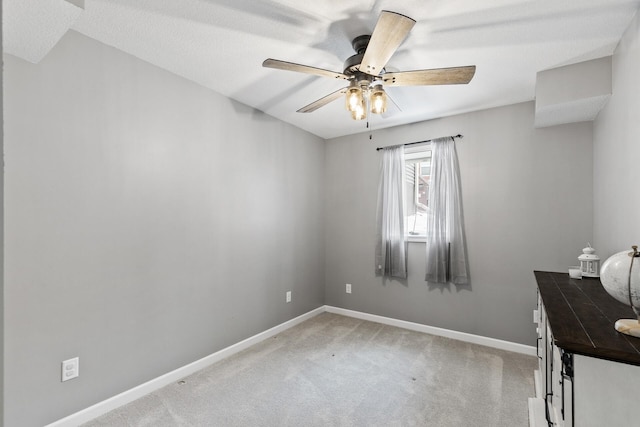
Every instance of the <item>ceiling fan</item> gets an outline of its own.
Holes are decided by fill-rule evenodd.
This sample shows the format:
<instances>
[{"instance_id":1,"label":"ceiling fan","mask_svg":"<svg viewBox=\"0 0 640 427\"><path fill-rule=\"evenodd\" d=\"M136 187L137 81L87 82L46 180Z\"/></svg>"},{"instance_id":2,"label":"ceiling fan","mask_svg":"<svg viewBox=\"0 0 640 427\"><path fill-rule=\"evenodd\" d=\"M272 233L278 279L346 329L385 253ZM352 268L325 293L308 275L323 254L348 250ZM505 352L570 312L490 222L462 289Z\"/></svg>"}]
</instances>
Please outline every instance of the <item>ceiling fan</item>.
<instances>
[{"instance_id":1,"label":"ceiling fan","mask_svg":"<svg viewBox=\"0 0 640 427\"><path fill-rule=\"evenodd\" d=\"M476 66L468 66L398 72L386 72L385 67L388 61L409 33L416 21L404 15L389 11L382 11L371 35L361 35L352 40L352 45L356 53L345 61L343 73L270 58L263 62L263 67L292 71L349 81L349 85L319 99L301 108L297 112L310 113L346 94L345 105L354 120L365 119L368 108L372 113L383 114L387 107L387 95L383 87L402 86L468 84L474 75Z\"/></svg>"}]
</instances>

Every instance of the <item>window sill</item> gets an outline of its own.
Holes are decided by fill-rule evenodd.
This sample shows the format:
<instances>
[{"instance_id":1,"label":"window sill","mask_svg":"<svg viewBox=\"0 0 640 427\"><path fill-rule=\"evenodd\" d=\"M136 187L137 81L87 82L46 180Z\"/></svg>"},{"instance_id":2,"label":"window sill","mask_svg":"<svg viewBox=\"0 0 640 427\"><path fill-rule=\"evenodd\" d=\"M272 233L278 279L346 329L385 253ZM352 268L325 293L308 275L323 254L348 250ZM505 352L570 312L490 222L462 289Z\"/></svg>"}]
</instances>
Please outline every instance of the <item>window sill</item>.
<instances>
[{"instance_id":1,"label":"window sill","mask_svg":"<svg viewBox=\"0 0 640 427\"><path fill-rule=\"evenodd\" d=\"M426 236L417 236L407 235L406 237L406 241L410 243L426 243L427 239Z\"/></svg>"}]
</instances>

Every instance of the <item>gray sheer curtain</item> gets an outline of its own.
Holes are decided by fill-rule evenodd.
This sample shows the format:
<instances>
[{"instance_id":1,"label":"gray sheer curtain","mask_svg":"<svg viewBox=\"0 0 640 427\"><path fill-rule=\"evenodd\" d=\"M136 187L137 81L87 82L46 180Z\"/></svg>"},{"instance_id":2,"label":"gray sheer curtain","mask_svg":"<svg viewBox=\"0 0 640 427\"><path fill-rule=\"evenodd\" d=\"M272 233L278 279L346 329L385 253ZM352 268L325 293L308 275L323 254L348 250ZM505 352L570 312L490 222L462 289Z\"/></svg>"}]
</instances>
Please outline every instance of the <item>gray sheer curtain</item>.
<instances>
[{"instance_id":1,"label":"gray sheer curtain","mask_svg":"<svg viewBox=\"0 0 640 427\"><path fill-rule=\"evenodd\" d=\"M426 280L435 283L446 283L451 282L457 285L469 285L469 274L464 226L459 168L454 139L450 137L436 139L432 141L432 153L431 174L429 190L429 207L431 212L427 224L427 265Z\"/></svg>"},{"instance_id":2,"label":"gray sheer curtain","mask_svg":"<svg viewBox=\"0 0 640 427\"><path fill-rule=\"evenodd\" d=\"M407 277L405 232L404 223L404 146L387 147L383 151L378 196L377 223L377 238L375 262L377 276L381 276L403 278Z\"/></svg>"}]
</instances>

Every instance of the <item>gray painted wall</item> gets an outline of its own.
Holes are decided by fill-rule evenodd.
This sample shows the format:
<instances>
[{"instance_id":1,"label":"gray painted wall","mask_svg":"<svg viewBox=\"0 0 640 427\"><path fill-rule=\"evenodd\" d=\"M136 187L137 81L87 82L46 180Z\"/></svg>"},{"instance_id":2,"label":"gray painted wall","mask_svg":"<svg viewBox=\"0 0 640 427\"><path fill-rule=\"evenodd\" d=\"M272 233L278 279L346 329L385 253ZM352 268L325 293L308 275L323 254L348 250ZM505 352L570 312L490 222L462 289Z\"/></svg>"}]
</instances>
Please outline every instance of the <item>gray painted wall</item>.
<instances>
[{"instance_id":1,"label":"gray painted wall","mask_svg":"<svg viewBox=\"0 0 640 427\"><path fill-rule=\"evenodd\" d=\"M592 237L592 124L582 123L534 130L534 103L525 103L374 132L372 141L365 135L349 136L328 141L326 151L327 174L326 235L326 302L330 305L535 346L535 331L531 321L536 295L533 270L566 271L569 265L575 265L581 250ZM374 276L375 218L380 153L374 147L417 141L457 133L465 135L457 144L463 191L463 199L472 285L471 290L431 287L424 281L425 265L425 243L409 243L407 281L385 280ZM353 294L345 294L345 283L353 284Z\"/></svg>"},{"instance_id":2,"label":"gray painted wall","mask_svg":"<svg viewBox=\"0 0 640 427\"><path fill-rule=\"evenodd\" d=\"M42 426L82 409L324 304L324 141L316 137L71 31L38 66L5 55L5 178L6 310L5 314L6 426ZM64 383L60 382L60 362L79 355L81 377ZM285 291L293 290L293 303L285 304Z\"/></svg>"},{"instance_id":3,"label":"gray painted wall","mask_svg":"<svg viewBox=\"0 0 640 427\"><path fill-rule=\"evenodd\" d=\"M4 356L4 333L5 329L4 324L4 226L0 228L0 426L4 425ZM4 224L4 159L2 163L2 170L0 174L0 224ZM0 125L0 152L4 158L4 125ZM3 54L2 33L2 6L0 1L0 54ZM0 72L0 100L3 100L3 72ZM0 102L0 123L4 123L3 114L3 102Z\"/></svg>"},{"instance_id":4,"label":"gray painted wall","mask_svg":"<svg viewBox=\"0 0 640 427\"><path fill-rule=\"evenodd\" d=\"M638 79L640 68L640 16L636 15L619 44L613 57L613 93L609 102L594 122L594 230L595 246L603 260L620 251L629 249L631 245L640 244L640 228L638 224L638 214L640 210L640 196L637 188L640 153L640 83Z\"/></svg>"},{"instance_id":5,"label":"gray painted wall","mask_svg":"<svg viewBox=\"0 0 640 427\"><path fill-rule=\"evenodd\" d=\"M324 142L312 136L78 34L70 33L39 66L5 55L5 296L4 329L5 359L5 425L44 425L314 308L323 303L491 337L535 345L530 313L536 301L532 269L564 271L591 237L603 258L640 240L634 220L640 204L634 185L640 129L637 72L640 68L639 21L636 16L613 58L614 94L592 127L588 122L534 130L532 102L374 132L374 140L360 134ZM408 281L382 281L373 275L374 222L379 156L374 148L460 132L466 137L457 144L461 166L472 280L472 290L432 289L424 282L424 247L410 243ZM81 357L81 378L62 384L59 379L60 361L75 356ZM284 304L284 291L293 289L293 303ZM353 284L353 295L343 293L346 282Z\"/></svg>"}]
</instances>

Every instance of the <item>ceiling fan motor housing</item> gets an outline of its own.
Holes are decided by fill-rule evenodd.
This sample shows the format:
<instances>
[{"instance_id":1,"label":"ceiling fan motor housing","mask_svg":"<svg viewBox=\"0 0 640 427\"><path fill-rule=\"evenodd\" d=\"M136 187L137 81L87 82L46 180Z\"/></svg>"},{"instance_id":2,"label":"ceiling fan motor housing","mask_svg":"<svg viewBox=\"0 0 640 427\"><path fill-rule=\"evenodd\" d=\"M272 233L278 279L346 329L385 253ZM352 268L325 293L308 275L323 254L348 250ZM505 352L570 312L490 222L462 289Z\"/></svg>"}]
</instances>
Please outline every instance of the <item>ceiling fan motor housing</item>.
<instances>
[{"instance_id":1,"label":"ceiling fan motor housing","mask_svg":"<svg viewBox=\"0 0 640 427\"><path fill-rule=\"evenodd\" d=\"M343 73L348 76L352 76L359 72L359 68L363 58L364 54L355 54L345 60L344 65L344 69Z\"/></svg>"},{"instance_id":2,"label":"ceiling fan motor housing","mask_svg":"<svg viewBox=\"0 0 640 427\"><path fill-rule=\"evenodd\" d=\"M356 54L348 58L344 63L344 69L343 73L350 76L354 75L360 71L360 65L365 52L371 39L371 35L362 35L353 39L352 44L353 49L356 51Z\"/></svg>"},{"instance_id":3,"label":"ceiling fan motor housing","mask_svg":"<svg viewBox=\"0 0 640 427\"><path fill-rule=\"evenodd\" d=\"M352 46L355 51L359 54L364 54L368 46L369 42L371 38L371 35L362 35L357 37L352 40Z\"/></svg>"}]
</instances>

